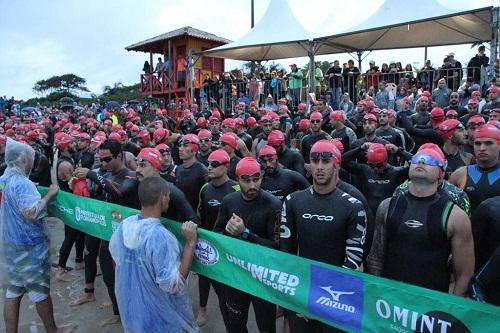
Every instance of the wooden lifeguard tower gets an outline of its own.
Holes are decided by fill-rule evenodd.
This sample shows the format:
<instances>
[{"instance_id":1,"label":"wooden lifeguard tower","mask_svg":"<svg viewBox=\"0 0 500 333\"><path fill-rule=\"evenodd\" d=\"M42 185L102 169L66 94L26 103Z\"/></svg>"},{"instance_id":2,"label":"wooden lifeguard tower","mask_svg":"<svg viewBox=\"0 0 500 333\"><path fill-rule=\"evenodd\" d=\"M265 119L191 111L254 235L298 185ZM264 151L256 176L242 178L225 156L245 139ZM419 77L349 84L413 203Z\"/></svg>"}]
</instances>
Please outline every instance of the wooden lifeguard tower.
<instances>
[{"instance_id":1,"label":"wooden lifeguard tower","mask_svg":"<svg viewBox=\"0 0 500 333\"><path fill-rule=\"evenodd\" d=\"M229 43L230 40L187 26L134 44L124 48L128 51L135 51L149 53L149 73L144 72L140 77L140 95L162 99L164 103L175 101L177 105L181 97L189 104L195 95L195 91L200 89L205 74L214 75L221 75L224 71L224 59L204 56L192 56L194 54ZM163 71L154 71L156 64L153 54L161 55L163 60L167 59L168 64Z\"/></svg>"}]
</instances>

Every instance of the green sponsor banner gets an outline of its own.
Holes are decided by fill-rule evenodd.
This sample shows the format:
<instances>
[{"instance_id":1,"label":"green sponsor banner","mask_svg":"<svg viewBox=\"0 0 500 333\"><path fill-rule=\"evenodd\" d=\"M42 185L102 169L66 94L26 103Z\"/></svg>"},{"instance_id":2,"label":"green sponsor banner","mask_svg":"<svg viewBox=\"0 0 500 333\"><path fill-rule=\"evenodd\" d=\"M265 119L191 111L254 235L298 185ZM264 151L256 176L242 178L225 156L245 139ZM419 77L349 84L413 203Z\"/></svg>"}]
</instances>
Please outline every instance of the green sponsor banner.
<instances>
[{"instance_id":1,"label":"green sponsor banner","mask_svg":"<svg viewBox=\"0 0 500 333\"><path fill-rule=\"evenodd\" d=\"M500 332L500 308L458 297L333 266L299 257L205 230L199 229L193 271L281 306L349 332L461 333L470 332ZM107 241L122 219L138 213L137 210L63 192L59 192L56 198L49 205L49 214L59 218L66 224ZM180 233L180 223L163 218L164 225L183 243L183 238ZM39 188L42 194L46 194L47 188Z\"/></svg>"}]
</instances>

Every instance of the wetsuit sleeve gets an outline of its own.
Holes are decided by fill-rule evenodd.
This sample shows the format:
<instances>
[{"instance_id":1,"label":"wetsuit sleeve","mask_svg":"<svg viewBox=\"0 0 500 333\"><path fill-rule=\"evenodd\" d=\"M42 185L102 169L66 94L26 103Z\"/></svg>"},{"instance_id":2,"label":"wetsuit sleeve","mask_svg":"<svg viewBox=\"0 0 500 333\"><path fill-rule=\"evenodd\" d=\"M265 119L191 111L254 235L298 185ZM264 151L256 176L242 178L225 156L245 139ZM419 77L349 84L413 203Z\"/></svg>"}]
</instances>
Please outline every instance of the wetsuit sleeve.
<instances>
[{"instance_id":1,"label":"wetsuit sleeve","mask_svg":"<svg viewBox=\"0 0 500 333\"><path fill-rule=\"evenodd\" d=\"M357 163L353 160L364 150L360 147L352 149L343 155L342 156L342 166L348 171L352 173L359 173L363 172L362 165Z\"/></svg>"},{"instance_id":2,"label":"wetsuit sleeve","mask_svg":"<svg viewBox=\"0 0 500 333\"><path fill-rule=\"evenodd\" d=\"M346 257L344 261L343 267L354 270L360 269L363 259L364 245L366 240L367 224L367 214L362 204L359 200L351 210L347 228L346 251Z\"/></svg>"},{"instance_id":3,"label":"wetsuit sleeve","mask_svg":"<svg viewBox=\"0 0 500 333\"><path fill-rule=\"evenodd\" d=\"M404 159L406 161L410 161L412 159L413 155L405 150L405 149L400 147L397 152L397 155Z\"/></svg>"},{"instance_id":4,"label":"wetsuit sleeve","mask_svg":"<svg viewBox=\"0 0 500 333\"><path fill-rule=\"evenodd\" d=\"M488 256L482 255L485 251L480 248L484 246L484 241L488 236L488 222L491 221L491 216L488 211L489 209L488 205L480 204L477 209L475 209L471 217L471 224L474 243L475 263L484 263Z\"/></svg>"},{"instance_id":5,"label":"wetsuit sleeve","mask_svg":"<svg viewBox=\"0 0 500 333\"><path fill-rule=\"evenodd\" d=\"M410 135L415 136L421 137L426 139L429 141L442 144L442 140L440 136L437 131L431 128L423 129L413 127L406 116L400 113L399 115L398 113L398 119L399 123Z\"/></svg>"},{"instance_id":6,"label":"wetsuit sleeve","mask_svg":"<svg viewBox=\"0 0 500 333\"><path fill-rule=\"evenodd\" d=\"M304 166L305 162L304 159L301 154L295 154L296 157L294 158L293 169L302 175L304 175L306 174Z\"/></svg>"},{"instance_id":7,"label":"wetsuit sleeve","mask_svg":"<svg viewBox=\"0 0 500 333\"><path fill-rule=\"evenodd\" d=\"M292 200L290 195L288 195L285 200L282 206L281 211L280 236L280 242L279 246L282 251L294 254L297 254L296 224L294 217L293 210L293 205Z\"/></svg>"},{"instance_id":8,"label":"wetsuit sleeve","mask_svg":"<svg viewBox=\"0 0 500 333\"><path fill-rule=\"evenodd\" d=\"M276 199L276 202L272 203L272 206L269 211L266 223L267 234L267 238L259 237L257 234L250 232L248 239L250 242L258 244L272 248L279 248L280 213L281 203L280 201Z\"/></svg>"},{"instance_id":9,"label":"wetsuit sleeve","mask_svg":"<svg viewBox=\"0 0 500 333\"><path fill-rule=\"evenodd\" d=\"M101 187L103 191L109 193L118 198L124 198L133 191L137 191L137 186L138 182L136 177L129 177L125 176L120 184L116 182L110 177L105 177L99 174L93 170L90 170L87 175L87 178L96 183Z\"/></svg>"},{"instance_id":10,"label":"wetsuit sleeve","mask_svg":"<svg viewBox=\"0 0 500 333\"><path fill-rule=\"evenodd\" d=\"M367 260L367 265L366 269L367 273L375 275L381 275L384 267L386 249L387 243L386 220L387 213L391 199L389 198L382 202L377 210L375 221L375 228L372 246L369 254Z\"/></svg>"},{"instance_id":11,"label":"wetsuit sleeve","mask_svg":"<svg viewBox=\"0 0 500 333\"><path fill-rule=\"evenodd\" d=\"M294 172L290 175L293 177L293 181L296 186L297 190L303 190L309 187L310 185L306 178L301 174L297 172Z\"/></svg>"},{"instance_id":12,"label":"wetsuit sleeve","mask_svg":"<svg viewBox=\"0 0 500 333\"><path fill-rule=\"evenodd\" d=\"M187 199L184 193L172 183L169 183L170 187L170 204L177 213L177 217L182 221L191 221L199 224L199 219L196 213Z\"/></svg>"},{"instance_id":13,"label":"wetsuit sleeve","mask_svg":"<svg viewBox=\"0 0 500 333\"><path fill-rule=\"evenodd\" d=\"M482 268L479 272L473 279L471 285L471 294L472 298L476 300L481 302L492 303L492 294L497 294L498 296L498 287L499 289L498 281L500 278L500 247L497 247L493 255L489 260ZM497 289L495 293L495 289Z\"/></svg>"},{"instance_id":14,"label":"wetsuit sleeve","mask_svg":"<svg viewBox=\"0 0 500 333\"><path fill-rule=\"evenodd\" d=\"M204 198L205 187L207 183L201 188L199 195L199 199L198 203L197 212L196 212L200 222L200 226L203 226L204 224L205 213L204 210L203 206Z\"/></svg>"},{"instance_id":15,"label":"wetsuit sleeve","mask_svg":"<svg viewBox=\"0 0 500 333\"><path fill-rule=\"evenodd\" d=\"M231 215L230 208L229 209L227 200L223 199L220 207L216 222L215 222L213 231L215 232L222 233L225 231L225 228L229 220Z\"/></svg>"}]
</instances>

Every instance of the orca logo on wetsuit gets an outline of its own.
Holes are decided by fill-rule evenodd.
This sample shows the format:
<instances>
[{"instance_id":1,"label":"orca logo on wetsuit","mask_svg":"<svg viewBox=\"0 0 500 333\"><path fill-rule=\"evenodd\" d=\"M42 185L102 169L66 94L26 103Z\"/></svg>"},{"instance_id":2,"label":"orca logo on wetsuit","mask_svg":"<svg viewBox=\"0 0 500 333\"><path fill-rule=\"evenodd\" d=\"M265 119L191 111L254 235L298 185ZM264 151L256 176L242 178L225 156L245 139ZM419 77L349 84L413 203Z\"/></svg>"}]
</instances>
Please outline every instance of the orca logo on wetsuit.
<instances>
[{"instance_id":1,"label":"orca logo on wetsuit","mask_svg":"<svg viewBox=\"0 0 500 333\"><path fill-rule=\"evenodd\" d=\"M413 220L407 220L407 221L403 223L410 228L412 228L414 229L422 227L423 225L424 224L419 221Z\"/></svg>"},{"instance_id":2,"label":"orca logo on wetsuit","mask_svg":"<svg viewBox=\"0 0 500 333\"><path fill-rule=\"evenodd\" d=\"M327 221L329 222L334 220L334 217L332 216L325 215L321 215L305 213L302 216L302 218L307 219L315 219L319 221Z\"/></svg>"}]
</instances>

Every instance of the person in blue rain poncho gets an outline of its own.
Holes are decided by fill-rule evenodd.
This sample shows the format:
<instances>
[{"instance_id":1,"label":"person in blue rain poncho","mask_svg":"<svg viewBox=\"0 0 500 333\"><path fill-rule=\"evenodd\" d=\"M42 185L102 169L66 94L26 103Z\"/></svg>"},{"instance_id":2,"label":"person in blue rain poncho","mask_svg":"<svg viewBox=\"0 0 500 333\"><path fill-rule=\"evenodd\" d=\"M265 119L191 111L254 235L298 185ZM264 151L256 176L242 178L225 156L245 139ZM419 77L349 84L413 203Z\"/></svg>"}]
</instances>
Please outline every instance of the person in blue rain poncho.
<instances>
[{"instance_id":1,"label":"person in blue rain poncho","mask_svg":"<svg viewBox=\"0 0 500 333\"><path fill-rule=\"evenodd\" d=\"M4 307L4 316L6 333L17 332L21 299L26 293L29 299L33 302L47 332L71 332L75 326L57 327L54 318L52 301L50 295L50 258L49 235L46 223L46 206L57 194L59 187L55 185L51 185L46 195L42 198L35 185L28 178L33 167L35 152L30 146L8 139L5 154L6 169L0 180L0 238L1 256L0 271L2 275L3 284L6 288Z\"/></svg>"},{"instance_id":2,"label":"person in blue rain poncho","mask_svg":"<svg viewBox=\"0 0 500 333\"><path fill-rule=\"evenodd\" d=\"M182 224L182 233L185 238L185 244L181 253L179 243L173 234L163 227L159 219L162 213L168 209L169 199L169 188L167 182L159 177L146 177L140 184L138 190L139 199L142 207L140 214L129 217L122 222L111 238L109 248L116 265L115 277L116 277L115 291L125 332L149 332L175 333L182 332L201 332L196 325L188 294L187 279L193 258L197 237L196 224L190 220Z\"/></svg>"}]
</instances>

